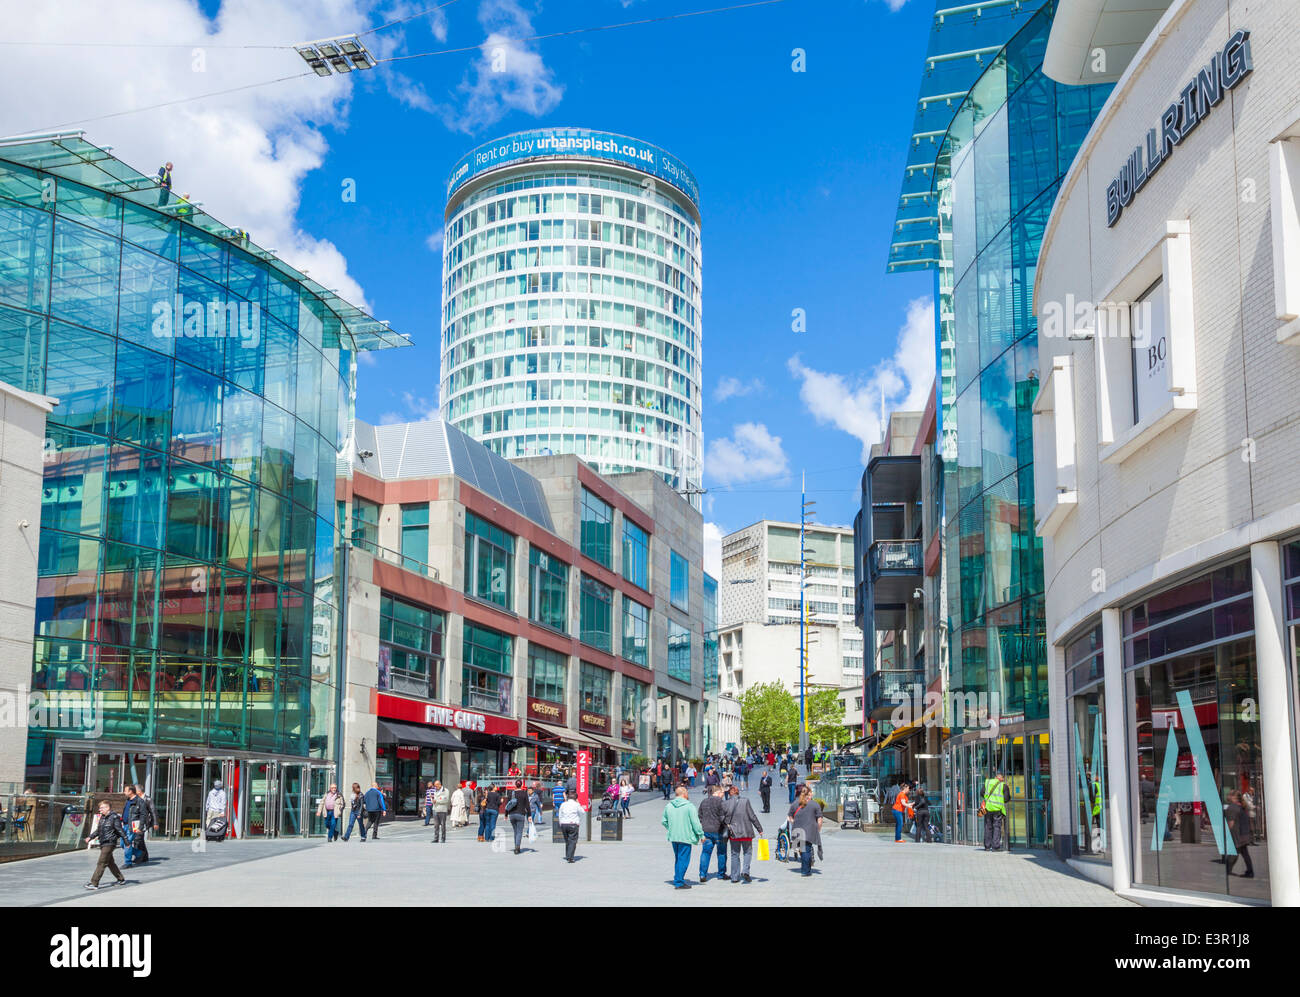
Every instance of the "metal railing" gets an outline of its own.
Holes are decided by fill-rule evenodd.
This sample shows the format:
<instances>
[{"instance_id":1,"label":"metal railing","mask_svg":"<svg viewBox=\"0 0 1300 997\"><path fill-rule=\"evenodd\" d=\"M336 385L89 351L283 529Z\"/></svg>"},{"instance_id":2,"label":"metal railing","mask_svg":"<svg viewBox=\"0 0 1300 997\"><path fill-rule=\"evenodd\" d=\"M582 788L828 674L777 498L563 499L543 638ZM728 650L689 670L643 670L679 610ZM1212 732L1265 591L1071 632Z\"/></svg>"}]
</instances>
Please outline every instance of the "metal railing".
<instances>
[{"instance_id":1,"label":"metal railing","mask_svg":"<svg viewBox=\"0 0 1300 997\"><path fill-rule=\"evenodd\" d=\"M424 562L379 545L360 537L354 537L345 539L355 547L385 561L426 576L436 581L440 580L438 569Z\"/></svg>"},{"instance_id":2,"label":"metal railing","mask_svg":"<svg viewBox=\"0 0 1300 997\"><path fill-rule=\"evenodd\" d=\"M870 547L870 562L873 576L877 576L883 571L895 571L920 572L923 567L923 556L921 540L877 540Z\"/></svg>"}]
</instances>

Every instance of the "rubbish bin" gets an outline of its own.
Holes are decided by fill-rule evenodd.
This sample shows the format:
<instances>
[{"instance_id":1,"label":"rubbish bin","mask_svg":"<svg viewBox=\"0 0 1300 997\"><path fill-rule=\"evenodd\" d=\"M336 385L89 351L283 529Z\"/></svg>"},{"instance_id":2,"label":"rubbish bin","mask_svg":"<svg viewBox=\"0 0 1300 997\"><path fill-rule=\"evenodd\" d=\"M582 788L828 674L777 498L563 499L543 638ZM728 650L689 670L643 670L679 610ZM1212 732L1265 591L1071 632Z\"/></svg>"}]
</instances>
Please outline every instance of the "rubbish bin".
<instances>
[{"instance_id":1,"label":"rubbish bin","mask_svg":"<svg viewBox=\"0 0 1300 997\"><path fill-rule=\"evenodd\" d=\"M600 825L600 841L623 841L623 817L620 811L612 816L604 816L598 817Z\"/></svg>"}]
</instances>

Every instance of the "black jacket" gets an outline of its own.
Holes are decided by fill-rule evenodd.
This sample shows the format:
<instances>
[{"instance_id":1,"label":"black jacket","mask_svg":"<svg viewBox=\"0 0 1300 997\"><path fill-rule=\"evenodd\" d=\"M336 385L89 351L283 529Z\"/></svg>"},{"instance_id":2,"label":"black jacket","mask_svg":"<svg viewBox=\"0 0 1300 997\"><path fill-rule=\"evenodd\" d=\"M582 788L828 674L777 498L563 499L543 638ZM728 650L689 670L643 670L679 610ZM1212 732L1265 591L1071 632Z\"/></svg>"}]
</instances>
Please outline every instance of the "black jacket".
<instances>
[{"instance_id":1,"label":"black jacket","mask_svg":"<svg viewBox=\"0 0 1300 997\"><path fill-rule=\"evenodd\" d=\"M759 780L759 789L761 794L770 794L773 783L773 780L770 775L766 774Z\"/></svg>"},{"instance_id":2,"label":"black jacket","mask_svg":"<svg viewBox=\"0 0 1300 997\"><path fill-rule=\"evenodd\" d=\"M120 842L125 842L125 835L121 815L111 810L108 815L101 817L95 834L100 846L115 846Z\"/></svg>"},{"instance_id":3,"label":"black jacket","mask_svg":"<svg viewBox=\"0 0 1300 997\"><path fill-rule=\"evenodd\" d=\"M701 802L698 808L698 815L701 826L705 833L717 833L722 830L723 806L723 797L710 795Z\"/></svg>"}]
</instances>

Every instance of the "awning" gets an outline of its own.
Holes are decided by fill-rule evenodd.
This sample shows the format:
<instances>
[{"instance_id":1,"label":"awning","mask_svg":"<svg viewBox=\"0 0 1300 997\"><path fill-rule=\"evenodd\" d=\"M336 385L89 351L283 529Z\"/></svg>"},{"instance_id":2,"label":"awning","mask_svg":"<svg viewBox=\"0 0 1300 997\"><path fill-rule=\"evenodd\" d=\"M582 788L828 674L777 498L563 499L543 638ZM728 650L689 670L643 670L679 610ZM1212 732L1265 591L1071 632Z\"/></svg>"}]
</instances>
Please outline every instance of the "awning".
<instances>
[{"instance_id":1,"label":"awning","mask_svg":"<svg viewBox=\"0 0 1300 997\"><path fill-rule=\"evenodd\" d=\"M616 751L622 752L635 750L634 746L627 745L601 735L588 734L588 736L594 738L599 744L610 748Z\"/></svg>"},{"instance_id":2,"label":"awning","mask_svg":"<svg viewBox=\"0 0 1300 997\"><path fill-rule=\"evenodd\" d=\"M936 720L938 716L938 708L936 707L926 713L919 719L896 729L881 741L868 753L868 757L872 757L880 751L888 748L897 746L920 733ZM946 735L948 731L944 727L941 732Z\"/></svg>"},{"instance_id":3,"label":"awning","mask_svg":"<svg viewBox=\"0 0 1300 997\"><path fill-rule=\"evenodd\" d=\"M391 720L377 719L377 738L382 741L389 741L400 744L416 745L452 751L466 751L466 745L441 727L416 725Z\"/></svg>"},{"instance_id":4,"label":"awning","mask_svg":"<svg viewBox=\"0 0 1300 997\"><path fill-rule=\"evenodd\" d=\"M582 733L562 725L545 724L529 719L529 724L539 730L556 737L565 742L590 747L596 747L600 746L592 735Z\"/></svg>"}]
</instances>

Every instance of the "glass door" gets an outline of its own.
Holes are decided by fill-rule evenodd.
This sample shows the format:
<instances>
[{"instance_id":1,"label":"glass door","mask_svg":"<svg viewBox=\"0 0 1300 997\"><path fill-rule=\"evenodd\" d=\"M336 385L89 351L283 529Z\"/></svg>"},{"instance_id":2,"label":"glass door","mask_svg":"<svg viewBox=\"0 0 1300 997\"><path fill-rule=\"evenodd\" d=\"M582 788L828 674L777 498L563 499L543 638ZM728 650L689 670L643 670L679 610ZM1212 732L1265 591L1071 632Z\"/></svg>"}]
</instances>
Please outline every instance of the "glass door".
<instances>
[{"instance_id":1,"label":"glass door","mask_svg":"<svg viewBox=\"0 0 1300 997\"><path fill-rule=\"evenodd\" d=\"M183 756L176 754L161 754L153 756L149 780L145 790L151 798L156 812L159 829L158 833L168 837L178 837L181 831L180 805Z\"/></svg>"},{"instance_id":2,"label":"glass door","mask_svg":"<svg viewBox=\"0 0 1300 997\"><path fill-rule=\"evenodd\" d=\"M106 752L91 754L90 781L89 788L90 792L100 795L107 793L122 793L124 782L122 771L123 759L122 753Z\"/></svg>"},{"instance_id":3,"label":"glass door","mask_svg":"<svg viewBox=\"0 0 1300 997\"><path fill-rule=\"evenodd\" d=\"M309 767L300 763L280 763L280 805L278 835L283 836L303 836L306 832L306 824L304 820L304 798L306 786L305 770Z\"/></svg>"},{"instance_id":4,"label":"glass door","mask_svg":"<svg viewBox=\"0 0 1300 997\"><path fill-rule=\"evenodd\" d=\"M277 763L272 760L253 760L244 763L245 792L244 811L246 815L244 833L250 837L269 837L274 835L276 827L275 819L278 812L277 787Z\"/></svg>"},{"instance_id":5,"label":"glass door","mask_svg":"<svg viewBox=\"0 0 1300 997\"><path fill-rule=\"evenodd\" d=\"M55 794L83 794L89 789L89 771L91 752L85 749L65 748L62 742L56 741L53 769L54 775L52 790Z\"/></svg>"}]
</instances>

